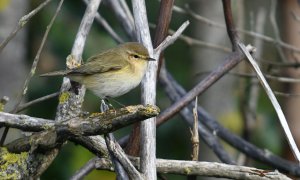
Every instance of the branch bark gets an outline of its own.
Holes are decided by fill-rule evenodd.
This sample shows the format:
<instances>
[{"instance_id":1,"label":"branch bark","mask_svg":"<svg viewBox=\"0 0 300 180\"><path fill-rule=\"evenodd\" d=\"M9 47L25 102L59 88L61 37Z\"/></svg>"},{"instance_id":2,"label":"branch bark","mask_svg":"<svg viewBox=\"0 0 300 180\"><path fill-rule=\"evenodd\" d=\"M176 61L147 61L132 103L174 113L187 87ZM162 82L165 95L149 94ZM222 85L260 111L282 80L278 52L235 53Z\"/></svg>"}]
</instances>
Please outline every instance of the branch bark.
<instances>
[{"instance_id":1,"label":"branch bark","mask_svg":"<svg viewBox=\"0 0 300 180\"><path fill-rule=\"evenodd\" d=\"M156 153L156 127L155 123L156 119L152 118L141 123L141 161L140 168L143 175L145 179L154 180L156 179L156 169L155 165ZM150 56L153 57L153 48L150 35L147 16L146 8L144 0L132 0L133 11L135 23L137 39L147 48ZM146 73L142 82L142 104L156 104L156 78L157 66L158 66L157 62L149 62L148 66L148 70ZM156 55L155 59L159 58Z\"/></svg>"},{"instance_id":2,"label":"branch bark","mask_svg":"<svg viewBox=\"0 0 300 180\"><path fill-rule=\"evenodd\" d=\"M162 173L170 174L187 175L193 175L210 177L227 178L231 179L250 180L270 180L275 179L286 180L290 180L290 178L281 173L277 171L259 169L250 167L233 165L229 165L221 163L211 162L202 162L174 160L164 159L156 159L157 172ZM130 157L130 159L135 166L138 166L139 162L139 158L135 157ZM99 159L100 162L105 162L103 164L103 169L107 169L107 164L109 164L109 160L103 161L103 159ZM94 161L98 169L102 169L101 163L96 163L98 160L96 160Z\"/></svg>"}]
</instances>

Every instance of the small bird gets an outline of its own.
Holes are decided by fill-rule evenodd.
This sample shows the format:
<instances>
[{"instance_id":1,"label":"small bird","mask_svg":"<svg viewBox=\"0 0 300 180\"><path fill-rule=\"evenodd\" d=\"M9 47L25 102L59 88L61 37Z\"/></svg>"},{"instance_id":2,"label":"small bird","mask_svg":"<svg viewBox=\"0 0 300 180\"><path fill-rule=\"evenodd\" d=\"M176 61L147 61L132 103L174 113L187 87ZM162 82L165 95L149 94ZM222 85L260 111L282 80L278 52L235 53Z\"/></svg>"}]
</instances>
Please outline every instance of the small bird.
<instances>
[{"instance_id":1,"label":"small bird","mask_svg":"<svg viewBox=\"0 0 300 180\"><path fill-rule=\"evenodd\" d=\"M103 100L110 97L117 97L122 95L128 92L139 85L146 71L148 62L156 60L150 57L148 51L142 44L135 42L126 42L128 43L121 44L114 48L105 51L97 55L90 57L85 64L79 66L73 69L56 71L40 75L43 76L65 76L69 78L73 81L77 82L83 85L88 89L98 96Z\"/></svg>"}]
</instances>

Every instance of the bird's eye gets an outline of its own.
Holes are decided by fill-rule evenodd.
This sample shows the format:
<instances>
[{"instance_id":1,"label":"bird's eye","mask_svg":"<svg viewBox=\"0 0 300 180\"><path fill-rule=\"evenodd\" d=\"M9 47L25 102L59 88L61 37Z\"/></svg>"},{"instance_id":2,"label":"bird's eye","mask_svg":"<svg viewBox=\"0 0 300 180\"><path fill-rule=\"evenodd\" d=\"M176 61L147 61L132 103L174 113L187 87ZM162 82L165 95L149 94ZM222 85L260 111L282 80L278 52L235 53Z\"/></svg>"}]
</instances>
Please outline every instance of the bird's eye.
<instances>
[{"instance_id":1,"label":"bird's eye","mask_svg":"<svg viewBox=\"0 0 300 180\"><path fill-rule=\"evenodd\" d=\"M135 58L139 58L139 56L137 55L132 56Z\"/></svg>"}]
</instances>

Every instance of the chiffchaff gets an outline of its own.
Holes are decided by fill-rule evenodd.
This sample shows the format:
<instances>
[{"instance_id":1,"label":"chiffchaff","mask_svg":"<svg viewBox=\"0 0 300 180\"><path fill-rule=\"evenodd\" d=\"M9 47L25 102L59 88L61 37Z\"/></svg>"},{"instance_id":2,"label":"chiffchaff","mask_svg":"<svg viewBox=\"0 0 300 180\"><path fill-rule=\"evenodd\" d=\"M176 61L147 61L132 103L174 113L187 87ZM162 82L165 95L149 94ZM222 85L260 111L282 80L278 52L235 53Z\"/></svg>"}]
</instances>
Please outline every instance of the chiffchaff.
<instances>
[{"instance_id":1,"label":"chiffchaff","mask_svg":"<svg viewBox=\"0 0 300 180\"><path fill-rule=\"evenodd\" d=\"M117 97L122 95L128 92L134 88L139 85L146 71L148 62L155 59L150 58L149 54L147 50L142 44L135 42L128 42L120 45L116 47L103 52L103 53L90 57L85 64L73 69L57 71L44 74L40 76L65 76L78 83L85 85L85 87L93 92L102 99L109 97Z\"/></svg>"}]
</instances>

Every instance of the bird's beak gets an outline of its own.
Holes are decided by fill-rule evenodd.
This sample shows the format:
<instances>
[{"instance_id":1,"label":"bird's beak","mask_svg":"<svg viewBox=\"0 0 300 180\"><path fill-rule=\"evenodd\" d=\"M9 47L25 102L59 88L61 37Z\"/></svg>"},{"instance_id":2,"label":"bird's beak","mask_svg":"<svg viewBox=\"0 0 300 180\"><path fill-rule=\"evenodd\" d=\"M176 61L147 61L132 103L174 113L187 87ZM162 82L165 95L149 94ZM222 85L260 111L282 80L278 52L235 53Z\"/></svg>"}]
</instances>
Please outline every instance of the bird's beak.
<instances>
[{"instance_id":1,"label":"bird's beak","mask_svg":"<svg viewBox=\"0 0 300 180\"><path fill-rule=\"evenodd\" d=\"M156 59L150 57L146 60L151 61L156 61Z\"/></svg>"}]
</instances>

